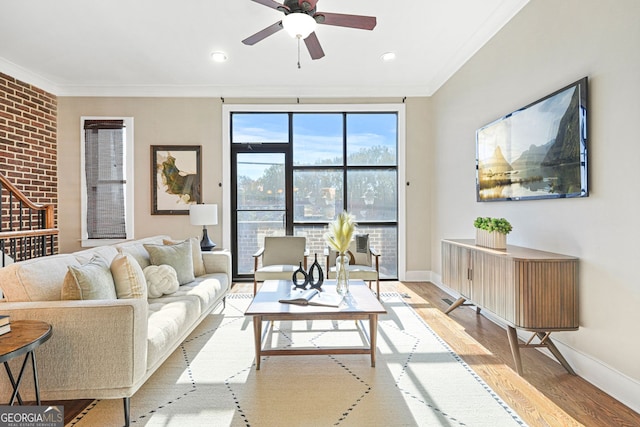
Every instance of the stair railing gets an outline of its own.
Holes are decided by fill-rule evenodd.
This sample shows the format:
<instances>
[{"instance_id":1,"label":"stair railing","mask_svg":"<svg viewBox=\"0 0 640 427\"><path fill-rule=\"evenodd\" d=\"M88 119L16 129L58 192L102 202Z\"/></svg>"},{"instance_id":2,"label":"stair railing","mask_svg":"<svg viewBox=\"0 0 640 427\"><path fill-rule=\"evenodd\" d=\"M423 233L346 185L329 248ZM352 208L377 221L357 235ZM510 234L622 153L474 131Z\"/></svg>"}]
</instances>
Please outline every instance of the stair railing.
<instances>
[{"instance_id":1,"label":"stair railing","mask_svg":"<svg viewBox=\"0 0 640 427\"><path fill-rule=\"evenodd\" d=\"M0 268L11 263L28 259L55 254L56 248L56 240L59 230L54 227L54 206L49 204L36 204L31 201L0 172Z\"/></svg>"}]
</instances>

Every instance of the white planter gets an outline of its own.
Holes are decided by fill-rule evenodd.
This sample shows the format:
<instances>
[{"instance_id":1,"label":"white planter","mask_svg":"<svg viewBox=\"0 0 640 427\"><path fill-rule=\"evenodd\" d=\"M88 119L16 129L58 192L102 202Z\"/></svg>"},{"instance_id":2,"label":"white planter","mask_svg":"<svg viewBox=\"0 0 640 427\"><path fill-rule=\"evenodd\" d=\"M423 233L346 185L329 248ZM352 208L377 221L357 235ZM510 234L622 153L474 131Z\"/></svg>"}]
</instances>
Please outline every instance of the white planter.
<instances>
[{"instance_id":1,"label":"white planter","mask_svg":"<svg viewBox=\"0 0 640 427\"><path fill-rule=\"evenodd\" d=\"M489 232L485 230L480 229L476 229L476 245L495 249L506 250L506 234L501 233L496 231Z\"/></svg>"}]
</instances>

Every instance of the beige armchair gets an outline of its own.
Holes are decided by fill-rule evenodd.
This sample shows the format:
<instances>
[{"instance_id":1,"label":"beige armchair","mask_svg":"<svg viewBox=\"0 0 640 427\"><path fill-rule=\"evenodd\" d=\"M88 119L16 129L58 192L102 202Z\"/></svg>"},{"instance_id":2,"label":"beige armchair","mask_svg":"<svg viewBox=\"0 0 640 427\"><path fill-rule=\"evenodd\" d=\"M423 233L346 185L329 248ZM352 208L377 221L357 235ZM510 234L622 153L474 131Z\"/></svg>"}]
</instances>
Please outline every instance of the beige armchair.
<instances>
[{"instance_id":1,"label":"beige armchair","mask_svg":"<svg viewBox=\"0 0 640 427\"><path fill-rule=\"evenodd\" d=\"M368 235L356 235L355 240L351 242L347 254L349 258L349 264L347 267L349 279L360 279L368 282L371 289L371 281L376 281L376 293L379 300L380 296L379 275L379 262L380 254L374 249L369 246L369 242ZM327 248L326 253L326 273L328 279L336 279L336 260L338 253L334 250Z\"/></svg>"},{"instance_id":2,"label":"beige armchair","mask_svg":"<svg viewBox=\"0 0 640 427\"><path fill-rule=\"evenodd\" d=\"M264 240L264 246L253 255L254 259L254 296L257 291L257 282L261 282L267 280L291 280L294 272L299 268L301 261L306 272L307 264L306 238L295 236L267 236Z\"/></svg>"}]
</instances>

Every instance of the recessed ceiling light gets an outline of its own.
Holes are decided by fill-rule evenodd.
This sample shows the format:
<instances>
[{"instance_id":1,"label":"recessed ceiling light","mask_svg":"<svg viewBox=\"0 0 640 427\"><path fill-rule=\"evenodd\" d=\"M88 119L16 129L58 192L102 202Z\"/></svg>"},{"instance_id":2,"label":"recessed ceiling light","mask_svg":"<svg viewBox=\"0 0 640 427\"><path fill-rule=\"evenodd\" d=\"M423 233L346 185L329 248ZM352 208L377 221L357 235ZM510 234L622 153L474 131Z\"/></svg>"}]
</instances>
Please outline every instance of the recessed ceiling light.
<instances>
[{"instance_id":1,"label":"recessed ceiling light","mask_svg":"<svg viewBox=\"0 0 640 427\"><path fill-rule=\"evenodd\" d=\"M386 62L391 61L393 61L396 57L395 53L393 52L387 52L381 55L381 59Z\"/></svg>"},{"instance_id":2,"label":"recessed ceiling light","mask_svg":"<svg viewBox=\"0 0 640 427\"><path fill-rule=\"evenodd\" d=\"M216 51L211 54L211 57L214 62L225 62L227 59L227 57L225 53L224 52Z\"/></svg>"}]
</instances>

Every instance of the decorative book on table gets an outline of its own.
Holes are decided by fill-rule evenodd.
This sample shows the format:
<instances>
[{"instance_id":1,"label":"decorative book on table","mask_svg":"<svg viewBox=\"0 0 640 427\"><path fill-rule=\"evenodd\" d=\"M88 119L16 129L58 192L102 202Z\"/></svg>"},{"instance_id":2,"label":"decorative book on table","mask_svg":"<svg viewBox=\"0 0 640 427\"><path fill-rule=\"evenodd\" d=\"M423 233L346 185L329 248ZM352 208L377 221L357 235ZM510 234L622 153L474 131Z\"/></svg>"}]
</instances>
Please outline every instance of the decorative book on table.
<instances>
[{"instance_id":1,"label":"decorative book on table","mask_svg":"<svg viewBox=\"0 0 640 427\"><path fill-rule=\"evenodd\" d=\"M335 307L339 307L344 297L334 293L323 292L316 289L311 289L307 290L292 290L288 298L278 300L280 303L284 303L300 305L322 306Z\"/></svg>"},{"instance_id":2,"label":"decorative book on table","mask_svg":"<svg viewBox=\"0 0 640 427\"><path fill-rule=\"evenodd\" d=\"M8 315L0 315L0 335L10 332L11 328L10 327L10 319Z\"/></svg>"}]
</instances>

